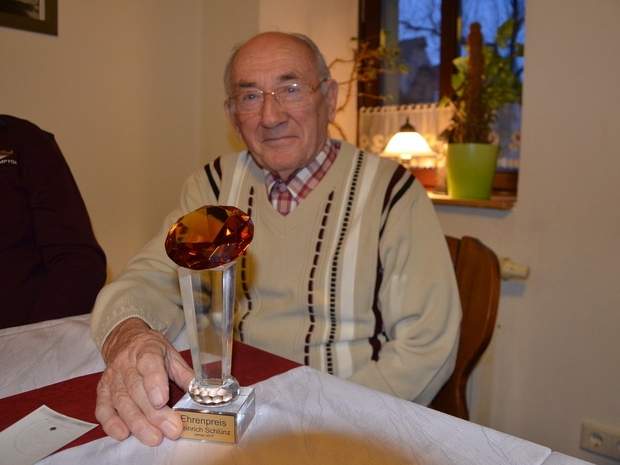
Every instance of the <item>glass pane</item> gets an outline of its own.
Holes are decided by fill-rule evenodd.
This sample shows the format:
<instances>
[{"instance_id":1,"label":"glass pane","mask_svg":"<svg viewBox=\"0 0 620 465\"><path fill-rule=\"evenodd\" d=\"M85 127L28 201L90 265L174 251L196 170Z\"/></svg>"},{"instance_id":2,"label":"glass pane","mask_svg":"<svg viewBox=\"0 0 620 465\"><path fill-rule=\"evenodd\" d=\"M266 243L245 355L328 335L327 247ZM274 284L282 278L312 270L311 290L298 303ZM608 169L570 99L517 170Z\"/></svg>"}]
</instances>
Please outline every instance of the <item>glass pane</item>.
<instances>
[{"instance_id":1,"label":"glass pane","mask_svg":"<svg viewBox=\"0 0 620 465\"><path fill-rule=\"evenodd\" d=\"M460 44L460 55L467 55L465 48L471 22L480 22L482 33L485 44L496 47L500 56L509 56L512 47L523 46L525 37L525 0L461 0L461 14L462 18ZM500 27L509 19L513 19L516 26L515 33L509 41L506 47L499 47L496 41L496 37ZM513 64L513 69L522 80L523 57L517 57Z\"/></svg>"},{"instance_id":2,"label":"glass pane","mask_svg":"<svg viewBox=\"0 0 620 465\"><path fill-rule=\"evenodd\" d=\"M399 76L399 103L425 103L439 101L439 77L441 33L441 0L400 0L398 7L398 43L400 50L402 62L407 65L409 73Z\"/></svg>"}]
</instances>

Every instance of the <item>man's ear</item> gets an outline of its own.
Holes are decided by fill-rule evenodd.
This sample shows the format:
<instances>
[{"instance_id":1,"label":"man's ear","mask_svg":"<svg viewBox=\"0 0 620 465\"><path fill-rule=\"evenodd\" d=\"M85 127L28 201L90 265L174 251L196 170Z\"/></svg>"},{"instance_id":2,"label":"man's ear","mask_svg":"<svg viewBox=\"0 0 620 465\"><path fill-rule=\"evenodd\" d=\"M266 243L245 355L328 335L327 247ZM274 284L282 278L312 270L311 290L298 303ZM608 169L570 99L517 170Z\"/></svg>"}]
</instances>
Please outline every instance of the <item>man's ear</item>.
<instances>
[{"instance_id":1,"label":"man's ear","mask_svg":"<svg viewBox=\"0 0 620 465\"><path fill-rule=\"evenodd\" d=\"M327 86L327 90L325 96L327 102L328 108L328 113L329 121L332 122L335 120L337 104L338 100L338 89L339 87L337 81L333 79L329 79L325 84Z\"/></svg>"}]
</instances>

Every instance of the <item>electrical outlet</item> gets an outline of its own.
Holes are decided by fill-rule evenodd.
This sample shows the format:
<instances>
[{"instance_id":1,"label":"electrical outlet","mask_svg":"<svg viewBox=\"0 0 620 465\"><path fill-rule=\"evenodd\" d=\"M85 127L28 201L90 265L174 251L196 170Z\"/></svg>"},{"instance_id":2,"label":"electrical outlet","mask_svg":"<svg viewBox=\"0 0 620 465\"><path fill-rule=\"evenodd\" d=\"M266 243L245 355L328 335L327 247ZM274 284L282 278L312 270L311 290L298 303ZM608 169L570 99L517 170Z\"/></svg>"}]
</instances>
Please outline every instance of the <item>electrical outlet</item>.
<instances>
[{"instance_id":1,"label":"electrical outlet","mask_svg":"<svg viewBox=\"0 0 620 465\"><path fill-rule=\"evenodd\" d=\"M583 449L618 460L620 460L620 427L615 427L607 425L603 425L593 421L587 420L582 422L580 446Z\"/></svg>"}]
</instances>

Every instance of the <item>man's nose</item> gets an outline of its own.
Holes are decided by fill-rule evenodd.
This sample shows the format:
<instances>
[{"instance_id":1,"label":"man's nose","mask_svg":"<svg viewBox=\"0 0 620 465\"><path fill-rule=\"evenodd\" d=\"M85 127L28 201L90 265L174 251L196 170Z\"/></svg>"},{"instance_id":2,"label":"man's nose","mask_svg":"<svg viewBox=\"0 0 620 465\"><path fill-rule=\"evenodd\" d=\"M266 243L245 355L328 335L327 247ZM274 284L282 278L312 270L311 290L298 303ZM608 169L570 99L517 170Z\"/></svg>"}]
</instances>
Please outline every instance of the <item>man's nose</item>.
<instances>
[{"instance_id":1,"label":"man's nose","mask_svg":"<svg viewBox=\"0 0 620 465\"><path fill-rule=\"evenodd\" d=\"M287 117L287 113L273 94L264 93L263 105L261 111L261 121L264 126L273 127L285 121Z\"/></svg>"}]
</instances>

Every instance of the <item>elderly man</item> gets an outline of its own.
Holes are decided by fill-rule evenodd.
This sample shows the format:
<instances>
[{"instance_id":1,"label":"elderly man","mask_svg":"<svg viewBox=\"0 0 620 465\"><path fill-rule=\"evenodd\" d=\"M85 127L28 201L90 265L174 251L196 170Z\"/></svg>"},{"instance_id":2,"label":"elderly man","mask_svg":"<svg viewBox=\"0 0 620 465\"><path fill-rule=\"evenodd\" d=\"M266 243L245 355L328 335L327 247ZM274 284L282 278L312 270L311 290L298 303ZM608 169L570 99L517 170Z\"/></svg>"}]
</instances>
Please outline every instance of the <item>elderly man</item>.
<instances>
[{"instance_id":1,"label":"elderly man","mask_svg":"<svg viewBox=\"0 0 620 465\"><path fill-rule=\"evenodd\" d=\"M227 113L249 150L218 158L188 179L184 187L179 208L167 217L162 230L128 266L122 275L99 294L92 320L93 333L108 366L98 387L97 417L109 435L121 440L131 433L146 444L158 444L164 436L177 439L182 429L179 417L167 407L169 377L186 390L193 373L168 341L178 334L183 324L175 266L166 256L163 245L167 228L180 216L205 204L235 205L251 214L255 227L255 238L239 269L239 300L234 331L240 340L324 371L403 398L427 404L450 375L454 364L460 318L458 295L447 248L432 207L421 185L399 165L364 153L346 143L329 139L327 128L335 113L337 88L318 49L307 37L295 34L264 33L250 39L233 53L226 70Z\"/></svg>"}]
</instances>

